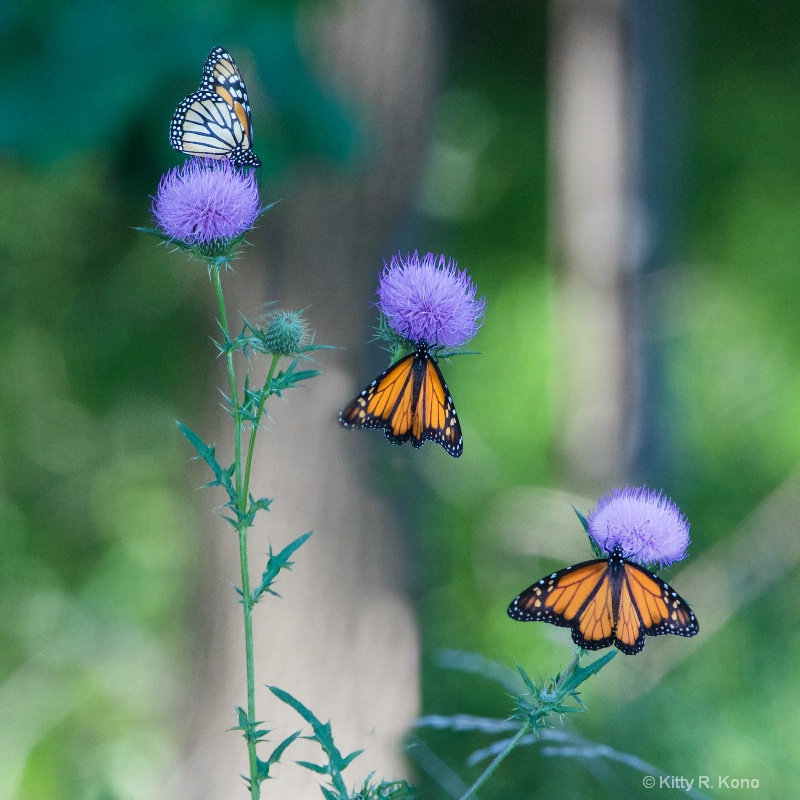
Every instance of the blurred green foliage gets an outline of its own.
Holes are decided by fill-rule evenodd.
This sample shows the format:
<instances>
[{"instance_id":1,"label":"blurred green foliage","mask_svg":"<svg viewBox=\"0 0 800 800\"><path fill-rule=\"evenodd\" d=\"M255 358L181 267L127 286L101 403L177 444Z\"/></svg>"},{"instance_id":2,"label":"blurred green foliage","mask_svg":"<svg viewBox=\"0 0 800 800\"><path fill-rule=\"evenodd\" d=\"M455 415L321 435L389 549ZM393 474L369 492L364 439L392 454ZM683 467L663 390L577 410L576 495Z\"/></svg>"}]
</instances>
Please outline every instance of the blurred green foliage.
<instances>
[{"instance_id":1,"label":"blurred green foliage","mask_svg":"<svg viewBox=\"0 0 800 800\"><path fill-rule=\"evenodd\" d=\"M182 580L191 562L190 534L195 513L184 493L177 442L163 439L163 426L174 417L173 405L193 379L191 363L167 359L172 327L192 324L191 292L165 272L152 248L124 241L131 236L119 224L121 210L108 171L91 160L73 159L37 169L6 163L0 168L5 191L0 202L0 238L5 256L0 291L5 299L0 353L6 378L0 385L2 473L0 495L0 609L0 703L14 726L2 731L0 795L14 797L122 795L130 784L153 779L153 763L165 770L176 749L169 739L168 699L176 691L187 644L180 614L187 600Z\"/></svg>"},{"instance_id":2,"label":"blurred green foliage","mask_svg":"<svg viewBox=\"0 0 800 800\"><path fill-rule=\"evenodd\" d=\"M302 153L346 162L364 147L344 106L309 76L295 44L296 2L242 3L235 13L217 3L5 3L0 11L0 70L18 102L0 120L0 298L0 361L0 706L14 727L0 727L0 798L155 798L179 746L172 712L187 669L188 578L200 557L193 547L197 499L187 494L183 443L163 435L175 418L198 416L199 355L175 351L174 332L207 324L197 298L206 276L164 268L164 253L130 228L146 222L147 199L165 166L178 160L167 143L167 122L178 100L196 86L203 57L217 43L251 54L249 89L265 176L280 172ZM487 322L473 345L482 355L455 359L442 370L456 399L468 449L455 471L433 445L413 454L417 476L404 478L387 458L385 476L412 513L416 597L426 660L423 680L425 712L506 716L510 699L479 678L440 669L434 658L439 647L456 647L549 675L565 665L572 651L567 632L507 621L504 608L515 594L559 563L507 552L491 524L514 487L558 485L553 463L553 290L546 253L546 4L472 2L445 6L450 37L448 70L430 143L430 178L420 187L418 232L469 270L489 300ZM663 472L647 477L672 496L691 520L696 555L722 540L797 466L800 449L800 348L794 299L800 295L800 101L800 12L792 1L765 4L694 3L687 18L688 140L682 258L659 318L667 396L659 408L672 448ZM702 608L697 649L644 695L614 676L621 656L586 687L590 713L571 723L588 739L637 755L671 774L756 777L770 797L794 796L800 740L790 710L800 705L798 670L800 596L792 587L799 568L794 565L752 602L747 596L721 631L704 635ZM487 798L641 796L641 777L624 765L546 757L534 747L518 751L480 793ZM428 745L467 780L481 769L464 767L465 756L485 743L478 735L425 734ZM637 658L652 661L687 644L661 640ZM462 180L449 194L441 191L450 164ZM423 776L423 797L443 796L433 781Z\"/></svg>"}]
</instances>

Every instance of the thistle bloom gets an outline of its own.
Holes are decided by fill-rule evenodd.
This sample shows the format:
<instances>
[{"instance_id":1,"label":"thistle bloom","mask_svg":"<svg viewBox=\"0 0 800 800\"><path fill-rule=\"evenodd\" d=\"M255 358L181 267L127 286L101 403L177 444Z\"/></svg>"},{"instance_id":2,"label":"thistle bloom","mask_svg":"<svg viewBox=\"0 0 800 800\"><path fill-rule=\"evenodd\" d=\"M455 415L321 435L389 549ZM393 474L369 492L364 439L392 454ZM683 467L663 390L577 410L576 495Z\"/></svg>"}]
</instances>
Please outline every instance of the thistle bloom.
<instances>
[{"instance_id":1,"label":"thistle bloom","mask_svg":"<svg viewBox=\"0 0 800 800\"><path fill-rule=\"evenodd\" d=\"M219 248L238 238L251 228L261 210L257 184L252 171L239 171L226 159L212 159L192 158L179 167L173 168L162 177L151 209L159 227L170 238L205 250Z\"/></svg>"},{"instance_id":2,"label":"thistle bloom","mask_svg":"<svg viewBox=\"0 0 800 800\"><path fill-rule=\"evenodd\" d=\"M689 523L676 505L660 492L651 491L645 487L616 489L599 499L597 506L588 516L589 535L606 552L611 553L616 545L620 545L626 558L644 565L657 563L662 568L684 558L689 544Z\"/></svg>"},{"instance_id":3,"label":"thistle bloom","mask_svg":"<svg viewBox=\"0 0 800 800\"><path fill-rule=\"evenodd\" d=\"M424 340L430 347L459 348L475 335L481 324L486 304L484 296L476 300L476 286L465 270L458 270L456 262L441 255L429 253L422 258L415 252L404 259L399 255L393 257L382 273L377 291L379 298L378 306L391 329L400 336L415 343Z\"/></svg>"}]
</instances>

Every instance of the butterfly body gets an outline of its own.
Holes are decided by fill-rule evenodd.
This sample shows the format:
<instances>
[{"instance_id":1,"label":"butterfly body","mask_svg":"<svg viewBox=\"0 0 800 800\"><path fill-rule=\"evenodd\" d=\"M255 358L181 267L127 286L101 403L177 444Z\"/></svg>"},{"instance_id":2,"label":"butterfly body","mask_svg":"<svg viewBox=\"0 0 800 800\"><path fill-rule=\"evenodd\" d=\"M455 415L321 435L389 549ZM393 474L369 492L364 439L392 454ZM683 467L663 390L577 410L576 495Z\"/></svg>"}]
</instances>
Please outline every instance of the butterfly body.
<instances>
[{"instance_id":1,"label":"butterfly body","mask_svg":"<svg viewBox=\"0 0 800 800\"><path fill-rule=\"evenodd\" d=\"M463 450L463 437L454 405L447 386L426 342L422 341L417 344L415 351L398 360L377 378L340 412L339 420L344 428L382 428L388 440L397 446L410 439L413 447L420 448L427 439L439 443L452 457L459 457Z\"/></svg>"},{"instance_id":2,"label":"butterfly body","mask_svg":"<svg viewBox=\"0 0 800 800\"><path fill-rule=\"evenodd\" d=\"M261 160L252 152L252 127L249 103L245 86L231 55L221 47L215 47L209 54L204 65L200 88L180 103L173 117L170 128L170 142L174 148L189 155L213 158L227 158L236 166L261 166Z\"/></svg>"},{"instance_id":3,"label":"butterfly body","mask_svg":"<svg viewBox=\"0 0 800 800\"><path fill-rule=\"evenodd\" d=\"M646 635L654 636L672 634L690 637L698 633L699 627L696 617L687 604L668 584L646 569L624 558L621 547L617 545L608 558L583 562L551 574L531 586L514 599L508 609L508 616L519 621L543 621L559 626L571 628L573 641L584 649L595 650L614 645L624 653L634 655L643 649Z\"/></svg>"}]
</instances>

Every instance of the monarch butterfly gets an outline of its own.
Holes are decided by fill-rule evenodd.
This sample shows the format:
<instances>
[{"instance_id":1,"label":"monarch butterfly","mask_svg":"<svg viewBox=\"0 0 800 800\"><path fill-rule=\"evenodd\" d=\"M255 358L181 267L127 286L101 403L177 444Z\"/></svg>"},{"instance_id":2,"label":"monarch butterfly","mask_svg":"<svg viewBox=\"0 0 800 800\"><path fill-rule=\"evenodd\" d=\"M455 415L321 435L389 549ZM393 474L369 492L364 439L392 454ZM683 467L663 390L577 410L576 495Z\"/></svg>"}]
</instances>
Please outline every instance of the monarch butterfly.
<instances>
[{"instance_id":1,"label":"monarch butterfly","mask_svg":"<svg viewBox=\"0 0 800 800\"><path fill-rule=\"evenodd\" d=\"M614 645L625 654L633 655L644 649L645 635L656 636L670 633L690 638L698 633L699 625L695 616L685 601L665 582L647 570L624 558L622 548L617 544L608 558L583 562L551 574L531 586L514 599L508 608L508 615L516 621L544 621L561 627L571 627L573 641L584 649L595 650Z\"/></svg>"},{"instance_id":2,"label":"monarch butterfly","mask_svg":"<svg viewBox=\"0 0 800 800\"><path fill-rule=\"evenodd\" d=\"M460 457L463 450L463 439L456 411L447 386L427 343L423 340L417 344L415 351L398 360L377 378L340 412L339 421L344 428L383 428L390 443L399 445L410 439L413 447L420 448L427 439L438 443L453 457Z\"/></svg>"},{"instance_id":3,"label":"monarch butterfly","mask_svg":"<svg viewBox=\"0 0 800 800\"><path fill-rule=\"evenodd\" d=\"M215 47L209 54L204 65L200 88L181 102L172 118L170 129L170 143L176 149L190 155L214 158L227 158L236 166L261 166L261 161L252 151L252 129L250 109L246 89L232 56L220 47Z\"/></svg>"}]
</instances>

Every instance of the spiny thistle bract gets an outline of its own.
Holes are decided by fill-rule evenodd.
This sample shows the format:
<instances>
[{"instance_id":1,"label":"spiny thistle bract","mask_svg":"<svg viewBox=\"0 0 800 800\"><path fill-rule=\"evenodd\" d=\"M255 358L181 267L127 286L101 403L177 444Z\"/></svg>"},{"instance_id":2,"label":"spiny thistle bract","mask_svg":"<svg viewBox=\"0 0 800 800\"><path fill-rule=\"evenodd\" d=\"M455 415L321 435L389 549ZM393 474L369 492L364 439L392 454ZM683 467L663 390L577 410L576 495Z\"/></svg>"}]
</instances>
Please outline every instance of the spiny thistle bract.
<instances>
[{"instance_id":1,"label":"spiny thistle bract","mask_svg":"<svg viewBox=\"0 0 800 800\"><path fill-rule=\"evenodd\" d=\"M279 310L269 313L264 320L265 326L263 337L265 347L271 352L277 355L289 355L299 352L308 340L308 325L300 312Z\"/></svg>"}]
</instances>

